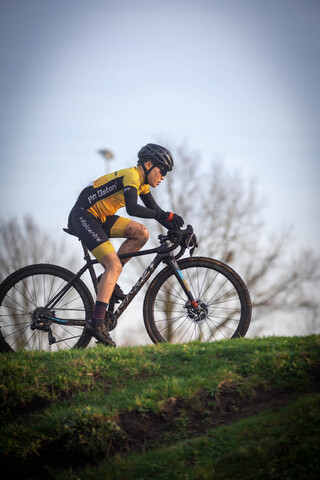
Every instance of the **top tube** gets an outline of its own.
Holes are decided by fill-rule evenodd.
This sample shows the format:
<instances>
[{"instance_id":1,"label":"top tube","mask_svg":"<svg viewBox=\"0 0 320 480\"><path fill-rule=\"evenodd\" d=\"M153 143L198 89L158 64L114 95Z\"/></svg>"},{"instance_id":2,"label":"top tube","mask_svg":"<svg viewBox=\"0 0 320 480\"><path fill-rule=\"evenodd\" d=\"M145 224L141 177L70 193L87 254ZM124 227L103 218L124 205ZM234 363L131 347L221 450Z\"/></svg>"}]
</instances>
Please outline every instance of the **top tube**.
<instances>
[{"instance_id":1,"label":"top tube","mask_svg":"<svg viewBox=\"0 0 320 480\"><path fill-rule=\"evenodd\" d=\"M196 245L196 238L193 232L193 228L191 225L187 225L187 228L183 230L179 229L169 230L167 235L159 235L158 238L161 245L155 248L138 251L125 254L120 254L119 257L121 259L125 259L135 257L143 256L153 254L165 254L169 253L174 250L179 246L182 248L178 255L182 256L186 248L195 247ZM95 259L91 260L85 258L89 263L94 264L99 263L99 261ZM65 228L63 230L67 233L73 235L69 229ZM172 242L170 246L165 243L168 241ZM195 241L192 244L192 239Z\"/></svg>"}]
</instances>

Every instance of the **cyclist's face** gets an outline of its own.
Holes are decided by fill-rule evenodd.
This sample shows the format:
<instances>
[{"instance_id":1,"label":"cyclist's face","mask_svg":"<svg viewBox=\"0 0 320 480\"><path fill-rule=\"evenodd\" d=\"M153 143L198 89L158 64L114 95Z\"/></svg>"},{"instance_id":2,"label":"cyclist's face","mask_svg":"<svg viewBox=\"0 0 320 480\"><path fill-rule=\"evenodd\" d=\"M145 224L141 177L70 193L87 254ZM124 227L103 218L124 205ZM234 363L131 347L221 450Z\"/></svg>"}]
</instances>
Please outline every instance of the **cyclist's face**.
<instances>
[{"instance_id":1,"label":"cyclist's face","mask_svg":"<svg viewBox=\"0 0 320 480\"><path fill-rule=\"evenodd\" d=\"M160 167L154 167L151 171L148 176L148 182L150 186L154 188L158 186L164 178L163 172L158 168Z\"/></svg>"}]
</instances>

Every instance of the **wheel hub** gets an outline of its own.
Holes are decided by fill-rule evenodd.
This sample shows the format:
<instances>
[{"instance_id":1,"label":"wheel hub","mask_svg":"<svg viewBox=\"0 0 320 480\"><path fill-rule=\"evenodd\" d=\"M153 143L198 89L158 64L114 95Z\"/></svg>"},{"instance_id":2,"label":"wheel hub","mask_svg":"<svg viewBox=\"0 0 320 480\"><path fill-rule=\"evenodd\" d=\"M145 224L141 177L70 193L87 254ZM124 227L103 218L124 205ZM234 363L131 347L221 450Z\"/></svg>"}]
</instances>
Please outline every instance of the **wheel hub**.
<instances>
[{"instance_id":1,"label":"wheel hub","mask_svg":"<svg viewBox=\"0 0 320 480\"><path fill-rule=\"evenodd\" d=\"M198 307L196 308L192 307L191 303L189 301L186 305L188 316L192 321L198 323L203 321L208 317L209 313L209 308L208 304L200 299L195 300L197 301Z\"/></svg>"}]
</instances>

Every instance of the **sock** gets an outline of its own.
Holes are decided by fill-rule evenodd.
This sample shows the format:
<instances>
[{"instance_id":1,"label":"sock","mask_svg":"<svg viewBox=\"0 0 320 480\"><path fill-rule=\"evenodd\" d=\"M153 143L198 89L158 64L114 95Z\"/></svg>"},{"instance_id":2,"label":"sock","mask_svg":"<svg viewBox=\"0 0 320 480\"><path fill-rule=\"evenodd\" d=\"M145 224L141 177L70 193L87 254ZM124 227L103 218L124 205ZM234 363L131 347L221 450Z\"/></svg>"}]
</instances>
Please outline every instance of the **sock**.
<instances>
[{"instance_id":1,"label":"sock","mask_svg":"<svg viewBox=\"0 0 320 480\"><path fill-rule=\"evenodd\" d=\"M92 321L96 324L103 324L104 322L106 312L108 305L109 304L100 301L96 301L92 317Z\"/></svg>"}]
</instances>

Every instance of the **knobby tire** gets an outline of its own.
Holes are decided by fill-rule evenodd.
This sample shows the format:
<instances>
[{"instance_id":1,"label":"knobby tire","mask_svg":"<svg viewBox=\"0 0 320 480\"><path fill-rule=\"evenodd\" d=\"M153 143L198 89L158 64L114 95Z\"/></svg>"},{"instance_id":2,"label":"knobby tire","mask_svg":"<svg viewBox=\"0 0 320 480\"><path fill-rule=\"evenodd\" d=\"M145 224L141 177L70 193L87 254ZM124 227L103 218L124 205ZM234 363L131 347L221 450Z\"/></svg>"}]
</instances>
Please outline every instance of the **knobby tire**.
<instances>
[{"instance_id":1,"label":"knobby tire","mask_svg":"<svg viewBox=\"0 0 320 480\"><path fill-rule=\"evenodd\" d=\"M146 293L143 309L145 327L151 339L154 343L168 342L173 343L187 343L192 341L211 342L216 340L241 337L245 336L250 323L252 310L250 296L245 284L239 275L231 268L225 264L214 259L203 257L194 257L179 260L178 264L185 280L198 303L201 307L201 315L191 307L181 286L169 266L160 271L150 285Z\"/></svg>"},{"instance_id":2,"label":"knobby tire","mask_svg":"<svg viewBox=\"0 0 320 480\"><path fill-rule=\"evenodd\" d=\"M84 348L89 344L91 337L83 334L83 326L52 324L50 326L53 335L57 342L49 346L48 332L37 329L31 330L35 310L42 307L75 275L67 269L55 265L45 264L39 264L22 268L5 279L0 286L0 352L17 351L21 349L30 350L56 351L60 349L79 348ZM67 320L73 318L86 321L90 318L93 308L93 299L87 287L81 279L77 279L65 295L53 309L52 315Z\"/></svg>"}]
</instances>

